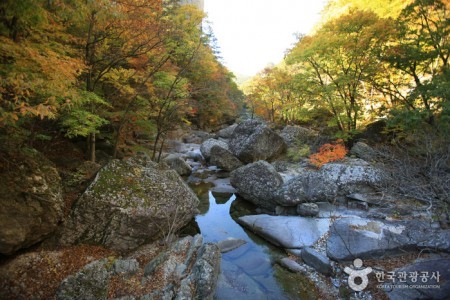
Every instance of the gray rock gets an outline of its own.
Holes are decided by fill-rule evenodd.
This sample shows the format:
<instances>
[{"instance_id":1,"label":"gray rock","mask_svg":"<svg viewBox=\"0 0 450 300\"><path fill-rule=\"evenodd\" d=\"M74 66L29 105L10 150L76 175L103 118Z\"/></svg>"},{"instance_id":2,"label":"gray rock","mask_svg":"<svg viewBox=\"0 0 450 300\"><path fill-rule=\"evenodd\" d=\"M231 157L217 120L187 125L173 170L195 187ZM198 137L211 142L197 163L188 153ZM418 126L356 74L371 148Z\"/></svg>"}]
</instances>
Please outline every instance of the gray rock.
<instances>
[{"instance_id":1,"label":"gray rock","mask_svg":"<svg viewBox=\"0 0 450 300\"><path fill-rule=\"evenodd\" d=\"M367 202L355 201L349 201L348 203L348 207L351 209L358 209L367 211L369 208L369 206Z\"/></svg>"},{"instance_id":2,"label":"gray rock","mask_svg":"<svg viewBox=\"0 0 450 300\"><path fill-rule=\"evenodd\" d=\"M186 161L179 155L174 154L170 154L163 160L171 169L175 170L180 176L189 175L192 173L192 169Z\"/></svg>"},{"instance_id":3,"label":"gray rock","mask_svg":"<svg viewBox=\"0 0 450 300\"><path fill-rule=\"evenodd\" d=\"M297 215L297 208L294 206L276 206L275 209L275 213L276 215L293 216Z\"/></svg>"},{"instance_id":4,"label":"gray rock","mask_svg":"<svg viewBox=\"0 0 450 300\"><path fill-rule=\"evenodd\" d=\"M317 204L313 203L302 203L297 206L297 212L300 216L309 217L314 217L318 215L319 213L319 208Z\"/></svg>"},{"instance_id":5,"label":"gray rock","mask_svg":"<svg viewBox=\"0 0 450 300\"><path fill-rule=\"evenodd\" d=\"M228 139L231 138L232 135L235 129L238 125L236 124L234 124L230 126L220 130L217 132L217 136L220 138Z\"/></svg>"},{"instance_id":6,"label":"gray rock","mask_svg":"<svg viewBox=\"0 0 450 300\"><path fill-rule=\"evenodd\" d=\"M261 122L254 120L248 120L238 125L234 131L232 136L229 142L230 150L238 159L244 163L251 163L260 160L271 160L276 158L286 151L287 146L282 137L281 137L267 126Z\"/></svg>"},{"instance_id":7,"label":"gray rock","mask_svg":"<svg viewBox=\"0 0 450 300\"><path fill-rule=\"evenodd\" d=\"M247 165L233 171L230 175L230 183L238 192L242 197L260 207L273 211L277 205L274 199L275 191L282 185L283 181L281 177L271 165L264 161L258 161L258 162Z\"/></svg>"},{"instance_id":8,"label":"gray rock","mask_svg":"<svg viewBox=\"0 0 450 300\"><path fill-rule=\"evenodd\" d=\"M317 132L310 129L298 126L292 126L288 125L282 130L280 135L284 140L287 144L289 146L291 146L297 143L305 143L310 139L315 137L319 135L318 134Z\"/></svg>"},{"instance_id":9,"label":"gray rock","mask_svg":"<svg viewBox=\"0 0 450 300\"><path fill-rule=\"evenodd\" d=\"M218 245L222 254L223 253L229 252L247 243L245 240L241 239L231 238L232 237L228 238L219 242Z\"/></svg>"},{"instance_id":10,"label":"gray rock","mask_svg":"<svg viewBox=\"0 0 450 300\"><path fill-rule=\"evenodd\" d=\"M378 187L383 181L385 177L382 171L370 166L368 163L358 159L349 159L339 162L329 163L325 165L318 171L307 171L289 180L277 191L276 198L276 202L285 206L293 206L301 203L308 202L328 201L333 202L337 197L346 195L357 192L362 192L371 193L378 191Z\"/></svg>"},{"instance_id":11,"label":"gray rock","mask_svg":"<svg viewBox=\"0 0 450 300\"><path fill-rule=\"evenodd\" d=\"M98 173L96 178L82 196L77 200L61 234L60 243L64 245L79 243L96 243L117 251L129 251L149 241L157 239L179 229L187 224L197 212L198 198L175 171L165 169L152 162L133 158L123 161L113 160Z\"/></svg>"},{"instance_id":12,"label":"gray rock","mask_svg":"<svg viewBox=\"0 0 450 300\"><path fill-rule=\"evenodd\" d=\"M165 261L166 261L169 256L169 253L167 252L162 252L150 261L144 268L144 276L151 276L160 265Z\"/></svg>"},{"instance_id":13,"label":"gray rock","mask_svg":"<svg viewBox=\"0 0 450 300\"><path fill-rule=\"evenodd\" d=\"M195 162L201 162L203 159L203 157L200 152L196 151L191 151L193 150L186 152L186 155L188 159L192 159Z\"/></svg>"},{"instance_id":14,"label":"gray rock","mask_svg":"<svg viewBox=\"0 0 450 300\"><path fill-rule=\"evenodd\" d=\"M339 261L348 260L352 260L356 258L377 258L387 254L396 254L408 250L424 248L429 248L438 251L450 252L450 230L439 230L432 227L429 223L421 221L398 221L394 222L357 218L348 218L338 220L331 225L330 236L327 242L327 254L331 259Z\"/></svg>"},{"instance_id":15,"label":"gray rock","mask_svg":"<svg viewBox=\"0 0 450 300\"><path fill-rule=\"evenodd\" d=\"M216 244L204 244L201 248L196 261L193 267L192 277L192 281L196 283L196 287L195 292L193 296L194 299L213 299L215 289L216 289L218 277L219 276L221 256L219 248Z\"/></svg>"},{"instance_id":16,"label":"gray rock","mask_svg":"<svg viewBox=\"0 0 450 300\"><path fill-rule=\"evenodd\" d=\"M110 282L111 274L107 269L108 261L107 259L101 259L93 262L87 265L81 270L75 274L64 279L57 290L56 299L61 300L68 299L66 300L79 299L93 300L100 299L107 299L109 282Z\"/></svg>"},{"instance_id":17,"label":"gray rock","mask_svg":"<svg viewBox=\"0 0 450 300\"><path fill-rule=\"evenodd\" d=\"M320 169L321 176L326 181L335 183L338 187L338 195L346 195L357 192L360 193L373 193L378 190L377 186L385 180L386 176L383 171L375 167L360 159L347 159L344 161L326 164Z\"/></svg>"},{"instance_id":18,"label":"gray rock","mask_svg":"<svg viewBox=\"0 0 450 300\"><path fill-rule=\"evenodd\" d=\"M216 244L212 244L208 243L201 246L197 253L197 257L191 269L191 273L187 276L183 276L182 280L175 299L212 299L217 283L219 275L221 255L219 248ZM174 277L169 275L167 278Z\"/></svg>"},{"instance_id":19,"label":"gray rock","mask_svg":"<svg viewBox=\"0 0 450 300\"><path fill-rule=\"evenodd\" d=\"M294 177L286 182L276 191L275 198L276 203L285 206L295 206L302 203L324 201L335 199L338 189L337 183L330 181L325 181L319 172L314 171L310 171Z\"/></svg>"},{"instance_id":20,"label":"gray rock","mask_svg":"<svg viewBox=\"0 0 450 300\"><path fill-rule=\"evenodd\" d=\"M450 229L442 229L434 227L432 223L424 221L414 220L409 221L405 221L405 225L407 229L406 233L409 238L414 241L414 242L419 249L431 249L438 252L445 252L450 253Z\"/></svg>"},{"instance_id":21,"label":"gray rock","mask_svg":"<svg viewBox=\"0 0 450 300\"><path fill-rule=\"evenodd\" d=\"M113 275L120 280L132 281L141 280L143 285L152 280L158 280L159 290L144 289L148 294L140 297L132 292L128 295L124 295L119 299L212 299L219 275L221 256L219 248L216 244L204 244L200 234L194 237L188 236L175 241L146 266L144 272L144 277L141 277L142 270L135 258L116 260L112 265L110 259L98 260L87 265L78 272L66 278L58 288L57 299L107 299L110 280ZM131 257L139 257L155 250L156 245L146 245L132 253ZM158 278L154 278L154 272L158 272Z\"/></svg>"},{"instance_id":22,"label":"gray rock","mask_svg":"<svg viewBox=\"0 0 450 300\"><path fill-rule=\"evenodd\" d=\"M332 271L331 264L328 258L311 248L307 247L306 246L303 250L302 248L301 256L302 260L308 265L312 267L318 271L319 272L325 275L330 275Z\"/></svg>"},{"instance_id":23,"label":"gray rock","mask_svg":"<svg viewBox=\"0 0 450 300\"><path fill-rule=\"evenodd\" d=\"M354 144L350 151L350 154L354 155L359 158L369 162L374 160L376 157L376 153L370 146L363 142L356 142L358 143Z\"/></svg>"},{"instance_id":24,"label":"gray rock","mask_svg":"<svg viewBox=\"0 0 450 300\"><path fill-rule=\"evenodd\" d=\"M136 259L130 259L128 260L118 260L114 263L113 268L115 274L130 274L132 275L137 272L139 268L139 264Z\"/></svg>"},{"instance_id":25,"label":"gray rock","mask_svg":"<svg viewBox=\"0 0 450 300\"><path fill-rule=\"evenodd\" d=\"M377 220L349 218L338 220L331 225L330 236L327 242L327 255L334 260L340 261L343 260L352 260L356 258L362 258L360 259L375 257L390 253L406 246L412 246L405 235L402 235L406 229L404 224L396 223L385 223Z\"/></svg>"},{"instance_id":26,"label":"gray rock","mask_svg":"<svg viewBox=\"0 0 450 300\"><path fill-rule=\"evenodd\" d=\"M329 231L330 219L323 219L296 217L284 216L255 215L251 215L238 218L238 223L242 225L276 245L291 249L296 248L296 249L311 246L321 237Z\"/></svg>"},{"instance_id":27,"label":"gray rock","mask_svg":"<svg viewBox=\"0 0 450 300\"><path fill-rule=\"evenodd\" d=\"M237 158L228 150L221 147L217 145L215 145L211 148L210 155L210 159L209 163L210 165L214 165L223 170L228 171L232 171L242 166L242 162Z\"/></svg>"},{"instance_id":28,"label":"gray rock","mask_svg":"<svg viewBox=\"0 0 450 300\"><path fill-rule=\"evenodd\" d=\"M416 262L402 268L395 270L395 274L399 274L401 272L406 272L407 276L405 282L399 283L397 278L397 282L394 282L387 280L381 284L385 285L401 284L409 287L402 288L383 288L390 300L417 299L447 299L450 294L450 281L448 280L450 277L450 259L446 259L434 259ZM408 275L413 272L417 272L419 275L416 282L412 282L412 277ZM427 274L426 278L426 282L422 282L421 275L423 274ZM430 277L434 274L440 274L440 279ZM420 285L427 285L430 287L420 287Z\"/></svg>"},{"instance_id":29,"label":"gray rock","mask_svg":"<svg viewBox=\"0 0 450 300\"><path fill-rule=\"evenodd\" d=\"M23 152L19 151L13 154L11 161L15 161L7 171L0 169L0 253L10 255L19 249L28 247L42 240L55 231L63 216L64 201L62 195L62 191L61 180L57 170L54 165L38 152L24 154Z\"/></svg>"},{"instance_id":30,"label":"gray rock","mask_svg":"<svg viewBox=\"0 0 450 300\"><path fill-rule=\"evenodd\" d=\"M292 272L298 273L299 272L303 273L307 273L307 271L305 267L299 264L291 259L287 258L282 258L279 262L279 264L287 269Z\"/></svg>"},{"instance_id":31,"label":"gray rock","mask_svg":"<svg viewBox=\"0 0 450 300\"><path fill-rule=\"evenodd\" d=\"M224 149L229 150L229 147L227 143L226 142L210 138L212 139L208 139L201 144L200 150L204 158L205 158L208 162L211 156L211 149L216 145Z\"/></svg>"},{"instance_id":32,"label":"gray rock","mask_svg":"<svg viewBox=\"0 0 450 300\"><path fill-rule=\"evenodd\" d=\"M391 200L392 196L387 195L383 194L382 197L379 195L364 194L358 193L353 193L345 196L350 200L358 201L361 202L365 202L373 205L382 206L387 203L389 202L385 200Z\"/></svg>"}]
</instances>

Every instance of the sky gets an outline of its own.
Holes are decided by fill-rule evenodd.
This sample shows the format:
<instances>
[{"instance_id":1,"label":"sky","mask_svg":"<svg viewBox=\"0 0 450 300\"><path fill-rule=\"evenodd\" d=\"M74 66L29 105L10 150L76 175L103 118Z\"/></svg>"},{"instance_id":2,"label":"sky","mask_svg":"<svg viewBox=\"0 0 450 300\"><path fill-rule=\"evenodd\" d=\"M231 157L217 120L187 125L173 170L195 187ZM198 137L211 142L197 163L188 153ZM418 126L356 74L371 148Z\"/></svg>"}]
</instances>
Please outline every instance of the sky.
<instances>
[{"instance_id":1,"label":"sky","mask_svg":"<svg viewBox=\"0 0 450 300\"><path fill-rule=\"evenodd\" d=\"M278 64L283 58L285 51L296 42L295 33L307 34L319 20L321 11L327 1L323 0L204 0L204 7L212 26L213 32L217 39L223 62L230 70L237 75L253 76L271 63Z\"/></svg>"}]
</instances>

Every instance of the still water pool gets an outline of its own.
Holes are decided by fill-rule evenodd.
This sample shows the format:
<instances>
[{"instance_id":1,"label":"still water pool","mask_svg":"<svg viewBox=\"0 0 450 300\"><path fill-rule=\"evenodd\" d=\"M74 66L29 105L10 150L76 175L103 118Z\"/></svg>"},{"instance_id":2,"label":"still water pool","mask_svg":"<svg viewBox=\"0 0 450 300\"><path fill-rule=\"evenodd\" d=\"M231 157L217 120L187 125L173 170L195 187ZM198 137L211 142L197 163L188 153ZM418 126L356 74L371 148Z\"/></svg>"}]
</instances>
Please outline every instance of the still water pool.
<instances>
[{"instance_id":1,"label":"still water pool","mask_svg":"<svg viewBox=\"0 0 450 300\"><path fill-rule=\"evenodd\" d=\"M194 180L189 183L201 200L200 209L200 214L196 216L196 221L204 238L204 242L218 242L230 237L246 240L246 244L230 252L222 254L221 269L218 285L216 290L215 299L231 299L235 300L246 299L317 299L318 295L314 285L306 278L300 274L290 272L279 266L276 261L283 257L286 257L286 253L241 227L234 219L242 215L255 213L250 204L236 197L233 193L214 192L214 184L210 182L199 182Z\"/></svg>"}]
</instances>

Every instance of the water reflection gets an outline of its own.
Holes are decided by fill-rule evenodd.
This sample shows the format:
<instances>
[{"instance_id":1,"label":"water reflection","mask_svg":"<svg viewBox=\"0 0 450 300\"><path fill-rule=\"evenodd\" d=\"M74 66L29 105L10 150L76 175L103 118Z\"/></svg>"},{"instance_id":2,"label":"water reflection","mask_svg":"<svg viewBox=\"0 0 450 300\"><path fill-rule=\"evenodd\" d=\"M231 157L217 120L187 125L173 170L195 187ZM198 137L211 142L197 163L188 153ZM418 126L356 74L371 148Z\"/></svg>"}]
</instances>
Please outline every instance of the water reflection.
<instances>
[{"instance_id":1,"label":"water reflection","mask_svg":"<svg viewBox=\"0 0 450 300\"><path fill-rule=\"evenodd\" d=\"M230 207L236 199L236 195L222 193L218 194L208 191L208 205L202 204L202 208L210 207L195 218L206 242L217 242L232 237L246 240L247 244L222 255L221 272L215 297L217 299L292 299L315 298L301 287L304 283L304 278L297 274L292 274L277 266L273 266L273 262L284 254L280 250L266 243L258 237L246 231L230 217ZM205 197L200 197L201 201L206 201ZM219 196L218 202L214 196Z\"/></svg>"}]
</instances>

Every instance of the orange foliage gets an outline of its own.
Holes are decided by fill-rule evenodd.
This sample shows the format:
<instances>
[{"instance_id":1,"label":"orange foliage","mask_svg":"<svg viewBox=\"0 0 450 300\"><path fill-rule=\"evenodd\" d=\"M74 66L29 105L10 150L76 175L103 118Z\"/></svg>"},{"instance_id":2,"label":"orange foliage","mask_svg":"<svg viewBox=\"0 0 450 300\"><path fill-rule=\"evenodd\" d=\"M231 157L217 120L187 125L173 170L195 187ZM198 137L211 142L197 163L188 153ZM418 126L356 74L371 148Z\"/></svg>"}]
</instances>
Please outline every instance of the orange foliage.
<instances>
[{"instance_id":1,"label":"orange foliage","mask_svg":"<svg viewBox=\"0 0 450 300\"><path fill-rule=\"evenodd\" d=\"M344 158L348 152L344 144L342 139L338 139L332 144L327 143L321 146L318 153L313 154L309 156L310 163L319 168L325 164L330 162L339 160Z\"/></svg>"}]
</instances>

